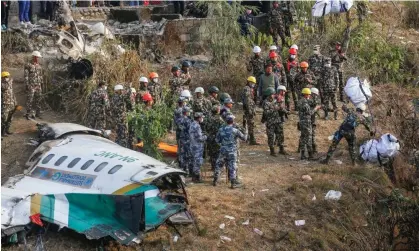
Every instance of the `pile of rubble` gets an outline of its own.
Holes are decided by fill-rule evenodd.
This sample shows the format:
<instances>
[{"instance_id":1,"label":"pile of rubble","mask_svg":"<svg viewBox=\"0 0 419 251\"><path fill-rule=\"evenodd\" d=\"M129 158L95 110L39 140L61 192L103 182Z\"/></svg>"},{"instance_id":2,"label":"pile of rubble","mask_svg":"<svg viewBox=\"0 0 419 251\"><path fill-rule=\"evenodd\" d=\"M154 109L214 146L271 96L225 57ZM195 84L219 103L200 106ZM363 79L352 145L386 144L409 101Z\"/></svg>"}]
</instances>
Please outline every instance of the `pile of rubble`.
<instances>
[{"instance_id":1,"label":"pile of rubble","mask_svg":"<svg viewBox=\"0 0 419 251\"><path fill-rule=\"evenodd\" d=\"M113 20L109 20L108 23L110 25L110 29L114 34L129 35L139 35L152 36L156 35L160 36L163 35L167 21L166 19L162 19L160 22L146 21L141 22L139 21L135 21L127 23L121 23L117 21Z\"/></svg>"}]
</instances>

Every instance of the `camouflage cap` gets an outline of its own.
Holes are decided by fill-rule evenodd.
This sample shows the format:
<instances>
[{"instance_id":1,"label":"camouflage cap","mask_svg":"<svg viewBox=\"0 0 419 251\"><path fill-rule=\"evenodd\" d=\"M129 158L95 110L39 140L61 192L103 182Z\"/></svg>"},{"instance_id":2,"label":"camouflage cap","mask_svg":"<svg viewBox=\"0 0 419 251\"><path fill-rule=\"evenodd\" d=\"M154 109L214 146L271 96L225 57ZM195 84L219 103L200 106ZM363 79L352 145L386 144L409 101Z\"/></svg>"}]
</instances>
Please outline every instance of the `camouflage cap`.
<instances>
[{"instance_id":1,"label":"camouflage cap","mask_svg":"<svg viewBox=\"0 0 419 251\"><path fill-rule=\"evenodd\" d=\"M182 112L184 113L189 112L192 110L187 106L186 106L182 108Z\"/></svg>"}]
</instances>

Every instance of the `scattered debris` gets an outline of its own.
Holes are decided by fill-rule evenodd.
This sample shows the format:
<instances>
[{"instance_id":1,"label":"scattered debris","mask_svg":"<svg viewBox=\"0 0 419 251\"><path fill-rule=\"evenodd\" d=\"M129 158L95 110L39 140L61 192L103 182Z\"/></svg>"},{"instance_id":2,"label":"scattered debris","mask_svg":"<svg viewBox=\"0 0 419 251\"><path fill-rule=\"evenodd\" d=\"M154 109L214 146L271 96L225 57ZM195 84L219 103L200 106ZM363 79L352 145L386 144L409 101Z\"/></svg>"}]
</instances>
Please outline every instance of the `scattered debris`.
<instances>
[{"instance_id":1,"label":"scattered debris","mask_svg":"<svg viewBox=\"0 0 419 251\"><path fill-rule=\"evenodd\" d=\"M287 158L290 160L295 160L297 158L291 157Z\"/></svg>"},{"instance_id":2,"label":"scattered debris","mask_svg":"<svg viewBox=\"0 0 419 251\"><path fill-rule=\"evenodd\" d=\"M296 226L304 226L305 224L305 220L296 220L295 223Z\"/></svg>"},{"instance_id":3,"label":"scattered debris","mask_svg":"<svg viewBox=\"0 0 419 251\"><path fill-rule=\"evenodd\" d=\"M255 197L255 192L253 188L252 191L252 197Z\"/></svg>"},{"instance_id":4,"label":"scattered debris","mask_svg":"<svg viewBox=\"0 0 419 251\"><path fill-rule=\"evenodd\" d=\"M335 135L332 135L328 137L328 140L331 141L333 140L334 136Z\"/></svg>"},{"instance_id":5,"label":"scattered debris","mask_svg":"<svg viewBox=\"0 0 419 251\"><path fill-rule=\"evenodd\" d=\"M241 224L243 225L249 225L250 223L250 219L247 219L246 221Z\"/></svg>"},{"instance_id":6,"label":"scattered debris","mask_svg":"<svg viewBox=\"0 0 419 251\"><path fill-rule=\"evenodd\" d=\"M260 190L262 192L266 192L270 190L268 189L264 189Z\"/></svg>"},{"instance_id":7,"label":"scattered debris","mask_svg":"<svg viewBox=\"0 0 419 251\"><path fill-rule=\"evenodd\" d=\"M224 218L226 218L231 220L235 220L235 217L227 215L226 214Z\"/></svg>"},{"instance_id":8,"label":"scattered debris","mask_svg":"<svg viewBox=\"0 0 419 251\"><path fill-rule=\"evenodd\" d=\"M175 242L175 243L179 240L179 236L177 235L176 234L173 238L173 242Z\"/></svg>"},{"instance_id":9,"label":"scattered debris","mask_svg":"<svg viewBox=\"0 0 419 251\"><path fill-rule=\"evenodd\" d=\"M259 235L262 236L263 234L264 233L260 230L256 228L254 228L253 231Z\"/></svg>"},{"instance_id":10,"label":"scattered debris","mask_svg":"<svg viewBox=\"0 0 419 251\"><path fill-rule=\"evenodd\" d=\"M220 230L221 229L224 229L225 227L225 223L223 223L219 225Z\"/></svg>"},{"instance_id":11,"label":"scattered debris","mask_svg":"<svg viewBox=\"0 0 419 251\"><path fill-rule=\"evenodd\" d=\"M344 163L340 160L335 160L335 164L336 163L340 165L342 165Z\"/></svg>"},{"instance_id":12,"label":"scattered debris","mask_svg":"<svg viewBox=\"0 0 419 251\"><path fill-rule=\"evenodd\" d=\"M221 241L224 242L224 241L231 242L231 238L230 238L226 236L220 236Z\"/></svg>"},{"instance_id":13,"label":"scattered debris","mask_svg":"<svg viewBox=\"0 0 419 251\"><path fill-rule=\"evenodd\" d=\"M316 196L314 195L313 194L312 201L315 201L316 200Z\"/></svg>"},{"instance_id":14,"label":"scattered debris","mask_svg":"<svg viewBox=\"0 0 419 251\"><path fill-rule=\"evenodd\" d=\"M325 197L325 200L339 200L341 198L342 194L340 191L339 191L332 190L328 191Z\"/></svg>"},{"instance_id":15,"label":"scattered debris","mask_svg":"<svg viewBox=\"0 0 419 251\"><path fill-rule=\"evenodd\" d=\"M307 175L304 175L300 178L304 181L312 181L312 180L311 176Z\"/></svg>"}]
</instances>

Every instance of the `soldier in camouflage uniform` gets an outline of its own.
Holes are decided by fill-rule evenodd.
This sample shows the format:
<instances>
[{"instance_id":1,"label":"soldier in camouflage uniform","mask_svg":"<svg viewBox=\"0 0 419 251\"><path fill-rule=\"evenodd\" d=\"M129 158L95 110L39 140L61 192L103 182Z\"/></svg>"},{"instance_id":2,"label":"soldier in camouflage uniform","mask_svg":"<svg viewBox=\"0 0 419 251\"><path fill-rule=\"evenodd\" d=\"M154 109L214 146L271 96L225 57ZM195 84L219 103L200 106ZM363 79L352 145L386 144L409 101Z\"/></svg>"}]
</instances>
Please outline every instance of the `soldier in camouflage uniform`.
<instances>
[{"instance_id":1,"label":"soldier in camouflage uniform","mask_svg":"<svg viewBox=\"0 0 419 251\"><path fill-rule=\"evenodd\" d=\"M181 73L180 77L181 77L183 81L182 86L182 90L188 90L190 89L191 77L189 70L190 66L191 68L191 63L188 61L184 61L182 64Z\"/></svg>"},{"instance_id":2,"label":"soldier in camouflage uniform","mask_svg":"<svg viewBox=\"0 0 419 251\"><path fill-rule=\"evenodd\" d=\"M340 42L336 42L335 50L331 57L332 58L331 60L332 66L336 68L338 72L339 78L338 88L339 90L339 95L340 101L344 102L344 97L343 93L344 93L343 73L343 62L347 60L347 58L343 52L342 49L341 44Z\"/></svg>"},{"instance_id":3,"label":"soldier in camouflage uniform","mask_svg":"<svg viewBox=\"0 0 419 251\"><path fill-rule=\"evenodd\" d=\"M230 114L226 118L227 124L220 128L218 132L216 137L216 141L220 146L220 153L217 159L216 166L214 173L213 185L216 186L218 182L222 167L226 164L227 165L229 178L231 182L231 188L237 188L241 186L241 184L238 180L236 176L237 149L237 139L239 138L245 142L248 136L244 134L237 129L233 127L234 121L234 116Z\"/></svg>"},{"instance_id":4,"label":"soldier in camouflage uniform","mask_svg":"<svg viewBox=\"0 0 419 251\"><path fill-rule=\"evenodd\" d=\"M374 133L371 128L369 120L364 113L366 109L365 104L361 103L357 105L356 112L351 109L349 109L345 106L342 108L347 114L345 119L336 132L335 132L332 144L329 148L327 155L325 159L320 162L324 164L328 164L330 159L331 158L339 143L342 138L345 138L348 143L350 156L354 167L356 164L356 150L355 152L356 135L355 131L357 126L361 124L370 132L370 137L374 136Z\"/></svg>"},{"instance_id":5,"label":"soldier in camouflage uniform","mask_svg":"<svg viewBox=\"0 0 419 251\"><path fill-rule=\"evenodd\" d=\"M294 4L294 1L280 1L280 8L282 12L283 16L284 25L285 31L285 35L289 37L291 37L290 27L294 22L296 19L296 12Z\"/></svg>"},{"instance_id":6,"label":"soldier in camouflage uniform","mask_svg":"<svg viewBox=\"0 0 419 251\"><path fill-rule=\"evenodd\" d=\"M264 73L264 61L260 54L261 53L261 49L259 46L255 46L253 49L254 56L250 58L249 63L248 61L247 68L248 72L251 72L253 76L257 79ZM256 89L257 91L257 86L260 84L258 83L257 82ZM256 94L255 96L255 103L256 101Z\"/></svg>"},{"instance_id":7,"label":"soldier in camouflage uniform","mask_svg":"<svg viewBox=\"0 0 419 251\"><path fill-rule=\"evenodd\" d=\"M114 90L114 94L111 100L111 113L115 123L116 127L116 134L117 134L115 142L121 146L127 147L128 141L128 131L127 116L127 112L135 105L131 101L130 97L124 91L123 85L115 85Z\"/></svg>"},{"instance_id":8,"label":"soldier in camouflage uniform","mask_svg":"<svg viewBox=\"0 0 419 251\"><path fill-rule=\"evenodd\" d=\"M217 158L218 158L220 148L216 141L215 141L218 131L224 123L219 114L220 114L220 106L215 104L212 108L212 114L205 120L207 120L205 124L205 130L207 134L207 140L208 152L210 159L211 166L213 171L215 170Z\"/></svg>"},{"instance_id":9,"label":"soldier in camouflage uniform","mask_svg":"<svg viewBox=\"0 0 419 251\"><path fill-rule=\"evenodd\" d=\"M201 87L199 87L195 89L195 92L196 96L192 103L192 110L195 112L199 112L203 113L204 116L208 116L210 113L212 106L211 101L210 101L204 97L204 89Z\"/></svg>"},{"instance_id":10,"label":"soldier in camouflage uniform","mask_svg":"<svg viewBox=\"0 0 419 251\"><path fill-rule=\"evenodd\" d=\"M256 80L255 77L251 76L247 78L247 84L244 88L242 93L243 111L244 109L243 122L243 127L246 128L246 126L250 137L249 142L250 145L259 145L256 141L254 134L255 121L256 111L256 105L254 101L254 97Z\"/></svg>"},{"instance_id":11,"label":"soldier in camouflage uniform","mask_svg":"<svg viewBox=\"0 0 419 251\"><path fill-rule=\"evenodd\" d=\"M289 50L289 56L287 60L284 64L286 72L286 77L289 91L287 92L286 93L286 101L285 99L286 106L288 111L290 111L290 95L292 95L293 100L295 109L296 111L298 97L298 93L295 87L294 81L295 77L298 73L299 69L299 66L297 56L297 51L294 47Z\"/></svg>"},{"instance_id":12,"label":"soldier in camouflage uniform","mask_svg":"<svg viewBox=\"0 0 419 251\"><path fill-rule=\"evenodd\" d=\"M315 77L316 83L318 83L317 81L319 80L323 69L324 61L324 57L320 52L320 47L319 45L315 45L313 49L313 55L310 56L308 60L308 63L310 67L311 72L313 73ZM315 87L319 88L318 86Z\"/></svg>"},{"instance_id":13,"label":"soldier in camouflage uniform","mask_svg":"<svg viewBox=\"0 0 419 251\"><path fill-rule=\"evenodd\" d=\"M321 102L319 94L320 94L318 89L313 87L311 89L311 100L310 98L311 104L311 108L313 109L318 106L321 105ZM316 152L317 154L317 146L315 138L316 134L316 118L317 112L314 114L313 114L311 119L312 123L312 147L314 155Z\"/></svg>"},{"instance_id":14,"label":"soldier in camouflage uniform","mask_svg":"<svg viewBox=\"0 0 419 251\"><path fill-rule=\"evenodd\" d=\"M149 92L148 87L148 79L145 77L140 77L139 82L139 86L136 97L136 102L137 104L141 104L142 102L142 97L144 94Z\"/></svg>"},{"instance_id":15,"label":"soldier in camouflage uniform","mask_svg":"<svg viewBox=\"0 0 419 251\"><path fill-rule=\"evenodd\" d=\"M302 90L302 89L307 87L310 88L315 85L315 77L312 71L308 69L309 66L307 62L303 61L300 65L301 70L295 77L294 81L294 85L296 92L301 93ZM299 98L300 96L301 98L302 94L300 94Z\"/></svg>"},{"instance_id":16,"label":"soldier in camouflage uniform","mask_svg":"<svg viewBox=\"0 0 419 251\"><path fill-rule=\"evenodd\" d=\"M282 13L278 3L279 2L275 1L272 8L268 14L268 25L270 33L273 37L275 45L276 44L278 44L278 36L282 37L281 38L282 43L282 47L287 46L286 44L285 35L285 31Z\"/></svg>"},{"instance_id":17,"label":"soldier in camouflage uniform","mask_svg":"<svg viewBox=\"0 0 419 251\"><path fill-rule=\"evenodd\" d=\"M24 80L26 88L27 94L27 101L26 105L27 111L26 118L32 117L30 118L40 117L41 101L41 96L43 80L42 69L39 63L39 58L43 58L39 51L34 51L32 54L32 61L25 66L24 71Z\"/></svg>"},{"instance_id":18,"label":"soldier in camouflage uniform","mask_svg":"<svg viewBox=\"0 0 419 251\"><path fill-rule=\"evenodd\" d=\"M150 93L154 100L154 103L158 104L159 103L162 101L163 95L163 89L162 85L159 81L159 77L157 73L153 72L151 72L149 76L151 83L149 83L148 88L149 93Z\"/></svg>"},{"instance_id":19,"label":"soldier in camouflage uniform","mask_svg":"<svg viewBox=\"0 0 419 251\"><path fill-rule=\"evenodd\" d=\"M286 110L284 102L278 103L274 98L275 90L272 88L268 88L265 94L267 97L263 104L263 108L262 123L266 123L266 130L268 139L268 143L270 150L270 155L277 156L275 152L274 145L276 141L280 149L279 152L281 154L287 154L284 149L284 142L283 123L281 118L280 113L286 112Z\"/></svg>"},{"instance_id":20,"label":"soldier in camouflage uniform","mask_svg":"<svg viewBox=\"0 0 419 251\"><path fill-rule=\"evenodd\" d=\"M173 66L171 70L172 74L172 76L169 81L169 84L171 92L173 95L174 96L179 96L182 90L182 85L184 80L181 77L181 71L179 67L175 66Z\"/></svg>"},{"instance_id":21,"label":"soldier in camouflage uniform","mask_svg":"<svg viewBox=\"0 0 419 251\"><path fill-rule=\"evenodd\" d=\"M182 109L182 116L176 120L176 125L179 131L178 148L178 155L179 167L183 170L188 173L193 173L191 172L190 171L191 163L190 140L189 130L192 122L189 116L190 112L190 108L186 106L185 105Z\"/></svg>"},{"instance_id":22,"label":"soldier in camouflage uniform","mask_svg":"<svg viewBox=\"0 0 419 251\"><path fill-rule=\"evenodd\" d=\"M325 118L327 121L329 111L334 111L334 119L337 120L337 116L338 112L336 102L336 93L339 81L338 73L335 67L331 67L331 61L330 57L325 59L325 64L322 71L321 80L321 89L323 97L322 98L322 102L323 108L325 112ZM329 103L330 101L333 107L333 110L329 109Z\"/></svg>"},{"instance_id":23,"label":"soldier in camouflage uniform","mask_svg":"<svg viewBox=\"0 0 419 251\"><path fill-rule=\"evenodd\" d=\"M215 86L211 86L208 90L209 94L209 98L208 98L211 103L211 105L212 107L216 105L220 106L221 105L220 101L216 98L218 98L219 89Z\"/></svg>"},{"instance_id":24,"label":"soldier in camouflage uniform","mask_svg":"<svg viewBox=\"0 0 419 251\"><path fill-rule=\"evenodd\" d=\"M207 136L203 133L200 124L204 121L204 116L202 112L194 112L194 121L191 123L189 131L190 146L192 159L192 175L193 173L192 180L194 182L201 182L200 170L203 163L204 145L205 141L207 140Z\"/></svg>"},{"instance_id":25,"label":"soldier in camouflage uniform","mask_svg":"<svg viewBox=\"0 0 419 251\"><path fill-rule=\"evenodd\" d=\"M303 96L298 102L298 108L299 120L298 127L301 132L299 144L299 149L301 149L301 160L306 159L305 152L306 146L308 152L309 158L307 159L311 160L313 159L312 138L312 117L320 107L316 106L314 109L311 107L310 100L311 92L309 88L304 88L302 91Z\"/></svg>"},{"instance_id":26,"label":"soldier in camouflage uniform","mask_svg":"<svg viewBox=\"0 0 419 251\"><path fill-rule=\"evenodd\" d=\"M271 64L273 67L272 72L278 77L279 81L279 85L282 85L287 87L287 81L286 76L285 69L283 65L278 58L278 54L275 52L271 52L269 56L270 58L267 64Z\"/></svg>"},{"instance_id":27,"label":"soldier in camouflage uniform","mask_svg":"<svg viewBox=\"0 0 419 251\"><path fill-rule=\"evenodd\" d=\"M1 75L1 137L5 137L9 134L14 134L10 130L13 115L16 109L16 99L13 90L13 81L10 77L9 72L2 72Z\"/></svg>"},{"instance_id":28,"label":"soldier in camouflage uniform","mask_svg":"<svg viewBox=\"0 0 419 251\"><path fill-rule=\"evenodd\" d=\"M128 122L128 133L127 146L129 149L133 149L134 144L135 134L136 121L137 120L133 119L129 121ZM130 111L133 111L135 108L136 103L137 99L137 94L136 89L131 87L128 91L127 93L127 97L128 97L130 101L127 108L129 112Z\"/></svg>"},{"instance_id":29,"label":"soldier in camouflage uniform","mask_svg":"<svg viewBox=\"0 0 419 251\"><path fill-rule=\"evenodd\" d=\"M109 108L109 102L107 90L107 87L104 82L100 82L97 89L93 91L90 95L89 100L88 123L89 127L94 129L103 130L106 128L106 115Z\"/></svg>"}]
</instances>

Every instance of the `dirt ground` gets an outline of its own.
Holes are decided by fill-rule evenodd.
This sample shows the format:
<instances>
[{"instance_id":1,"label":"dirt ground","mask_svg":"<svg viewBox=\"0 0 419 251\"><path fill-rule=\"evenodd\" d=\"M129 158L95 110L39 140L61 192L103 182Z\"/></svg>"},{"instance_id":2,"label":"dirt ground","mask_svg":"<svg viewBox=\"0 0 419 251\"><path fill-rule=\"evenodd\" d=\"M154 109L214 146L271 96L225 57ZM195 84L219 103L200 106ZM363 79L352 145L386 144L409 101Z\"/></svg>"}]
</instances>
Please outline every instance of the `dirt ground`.
<instances>
[{"instance_id":1,"label":"dirt ground","mask_svg":"<svg viewBox=\"0 0 419 251\"><path fill-rule=\"evenodd\" d=\"M297 151L299 133L296 128L297 116L292 113L285 125L285 134L286 150L291 154L287 156L270 157L265 129L260 122L260 114L257 118L257 139L261 146L252 146L242 143L238 175L246 186L242 189L231 190L225 182L224 175L220 186L216 187L211 186L212 176L207 162L205 165L204 184L190 184L187 189L190 197L192 211L198 220L199 233L192 227L179 228L182 235L176 243L169 241L176 234L173 229L165 227L147 235L142 246L143 250L161 250L172 246L173 250L276 250L282 248L289 250L317 250L312 248L309 240L299 236L313 235L321 229L322 221L316 214L311 214L306 205L312 203L324 203L323 196L331 189L339 189L343 174L348 171L347 163L349 163L346 142L342 142L334 157L344 163L340 164L334 161L327 167L315 161L300 161ZM36 137L36 123L25 119L23 111L15 115L12 125L13 135L7 137L2 140L2 184L11 176L22 173L25 168L24 164L35 147L29 144L29 140ZM58 233L50 230L43 236L44 244L47 250L94 250L98 243L87 241L83 236L63 230ZM328 137L335 131L342 119L341 114L337 121L318 119L317 140L319 148L319 156L324 155L330 143ZM23 71L19 69L10 69L14 81L14 87L19 104L25 105L25 91L23 87ZM73 122L65 116L46 108L42 114L42 121L55 122ZM29 246L35 246L37 236L29 236L28 240ZM309 182L301 180L301 175L309 174L314 181ZM306 226L295 226L295 220L306 220ZM23 246L3 247L7 250L23 250ZM296 187L304 187L304 193L296 194ZM220 236L230 237L231 241L222 242ZM262 236L254 232L255 227L263 232ZM234 216L234 220L226 219L225 215ZM236 114L241 114L240 107L236 107ZM218 228L222 223L226 224L224 229ZM241 123L241 115L238 115L238 123ZM250 225L242 225L248 219ZM318 199L313 201L313 196Z\"/></svg>"}]
</instances>

